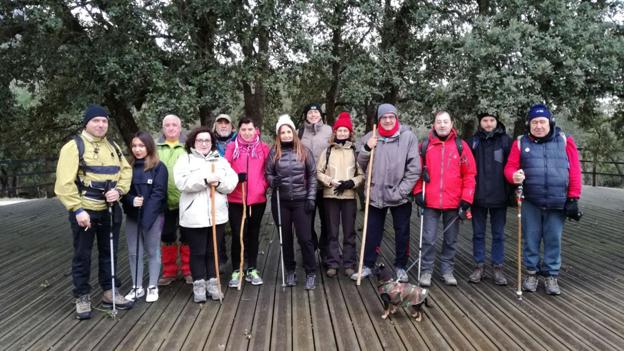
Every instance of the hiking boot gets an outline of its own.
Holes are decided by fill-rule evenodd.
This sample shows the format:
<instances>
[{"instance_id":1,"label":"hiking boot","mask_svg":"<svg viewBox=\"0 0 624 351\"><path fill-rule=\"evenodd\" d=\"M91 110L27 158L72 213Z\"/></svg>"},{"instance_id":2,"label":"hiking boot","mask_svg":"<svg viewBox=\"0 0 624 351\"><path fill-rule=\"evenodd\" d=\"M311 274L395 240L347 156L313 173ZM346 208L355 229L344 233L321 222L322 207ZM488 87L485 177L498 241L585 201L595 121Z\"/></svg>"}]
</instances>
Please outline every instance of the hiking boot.
<instances>
[{"instance_id":1,"label":"hiking boot","mask_svg":"<svg viewBox=\"0 0 624 351\"><path fill-rule=\"evenodd\" d=\"M558 284L557 277L553 276L549 276L545 278L545 283L546 293L549 295L560 295L561 293L560 289Z\"/></svg>"},{"instance_id":2,"label":"hiking boot","mask_svg":"<svg viewBox=\"0 0 624 351\"><path fill-rule=\"evenodd\" d=\"M232 272L231 278L228 284L229 287L232 288L237 288L239 287L240 279L240 271L236 270Z\"/></svg>"},{"instance_id":3,"label":"hiking boot","mask_svg":"<svg viewBox=\"0 0 624 351\"><path fill-rule=\"evenodd\" d=\"M507 285L508 283L503 273L503 265L494 265L493 268L493 272L494 282L496 285L503 286Z\"/></svg>"},{"instance_id":4,"label":"hiking boot","mask_svg":"<svg viewBox=\"0 0 624 351\"><path fill-rule=\"evenodd\" d=\"M80 320L91 319L91 303L89 294L85 294L78 297L75 301L76 315L76 319Z\"/></svg>"},{"instance_id":5,"label":"hiking boot","mask_svg":"<svg viewBox=\"0 0 624 351\"><path fill-rule=\"evenodd\" d=\"M326 272L327 276L331 278L335 277L337 274L337 270L334 268L329 268Z\"/></svg>"},{"instance_id":6,"label":"hiking boot","mask_svg":"<svg viewBox=\"0 0 624 351\"><path fill-rule=\"evenodd\" d=\"M135 301L135 298L138 299L144 296L145 294L145 292L143 288L142 287L138 287L138 288L133 287L128 294L125 295L125 299L131 301Z\"/></svg>"},{"instance_id":7,"label":"hiking boot","mask_svg":"<svg viewBox=\"0 0 624 351\"><path fill-rule=\"evenodd\" d=\"M296 273L293 271L288 271L286 275L286 285L290 287L295 286L296 286Z\"/></svg>"},{"instance_id":8,"label":"hiking boot","mask_svg":"<svg viewBox=\"0 0 624 351\"><path fill-rule=\"evenodd\" d=\"M397 268L396 271L397 280L400 282L406 283L410 280L409 279L407 272L402 268Z\"/></svg>"},{"instance_id":9,"label":"hiking boot","mask_svg":"<svg viewBox=\"0 0 624 351\"><path fill-rule=\"evenodd\" d=\"M114 298L115 304L116 309L123 310L131 309L133 305L133 301L130 301L126 299L120 294L118 289L116 289ZM102 301L102 308L113 309L113 301L112 290L107 290L103 292Z\"/></svg>"},{"instance_id":10,"label":"hiking boot","mask_svg":"<svg viewBox=\"0 0 624 351\"><path fill-rule=\"evenodd\" d=\"M262 285L263 281L257 269L252 269L248 271L246 277L245 275L245 280L255 286Z\"/></svg>"},{"instance_id":11,"label":"hiking boot","mask_svg":"<svg viewBox=\"0 0 624 351\"><path fill-rule=\"evenodd\" d=\"M523 284L523 290L526 291L531 292L535 292L537 289L539 281L535 273L529 273L526 277Z\"/></svg>"},{"instance_id":12,"label":"hiking boot","mask_svg":"<svg viewBox=\"0 0 624 351\"><path fill-rule=\"evenodd\" d=\"M222 261L219 265L219 272L220 274L224 274L227 268L227 261L223 262Z\"/></svg>"},{"instance_id":13,"label":"hiking boot","mask_svg":"<svg viewBox=\"0 0 624 351\"><path fill-rule=\"evenodd\" d=\"M204 279L200 279L193 282L193 286L194 302L199 303L207 302L206 301L206 283Z\"/></svg>"},{"instance_id":14,"label":"hiking boot","mask_svg":"<svg viewBox=\"0 0 624 351\"><path fill-rule=\"evenodd\" d=\"M371 275L372 273L371 269L365 266L363 266L361 275L361 279L365 278ZM354 272L351 276L350 278L353 280L357 281L358 279L359 272Z\"/></svg>"},{"instance_id":15,"label":"hiking boot","mask_svg":"<svg viewBox=\"0 0 624 351\"><path fill-rule=\"evenodd\" d=\"M431 285L432 273L430 272L422 272L419 283L420 286L426 287L430 287Z\"/></svg>"},{"instance_id":16,"label":"hiking boot","mask_svg":"<svg viewBox=\"0 0 624 351\"><path fill-rule=\"evenodd\" d=\"M469 282L474 283L479 283L483 277L484 267L483 263L479 263L474 269L474 271L470 274L469 278Z\"/></svg>"},{"instance_id":17,"label":"hiking boot","mask_svg":"<svg viewBox=\"0 0 624 351\"><path fill-rule=\"evenodd\" d=\"M216 278L210 278L206 286L207 293L211 295L212 300L219 300L223 299L224 295L223 294L219 289Z\"/></svg>"},{"instance_id":18,"label":"hiking boot","mask_svg":"<svg viewBox=\"0 0 624 351\"><path fill-rule=\"evenodd\" d=\"M449 286L457 286L457 281L453 274L453 272L449 272L444 274L443 274L442 278L445 284Z\"/></svg>"},{"instance_id":19,"label":"hiking boot","mask_svg":"<svg viewBox=\"0 0 624 351\"><path fill-rule=\"evenodd\" d=\"M145 301L149 303L151 303L157 301L159 297L158 288L155 286L151 286L147 288L147 293Z\"/></svg>"},{"instance_id":20,"label":"hiking boot","mask_svg":"<svg viewBox=\"0 0 624 351\"><path fill-rule=\"evenodd\" d=\"M310 273L306 275L305 290L311 290L315 289L315 280L316 276L314 273Z\"/></svg>"},{"instance_id":21,"label":"hiking boot","mask_svg":"<svg viewBox=\"0 0 624 351\"><path fill-rule=\"evenodd\" d=\"M344 272L344 273L347 277L351 277L355 272L356 271L352 268L346 268Z\"/></svg>"},{"instance_id":22,"label":"hiking boot","mask_svg":"<svg viewBox=\"0 0 624 351\"><path fill-rule=\"evenodd\" d=\"M167 286L169 285L176 280L176 277L174 276L164 276L160 278L158 282L158 286Z\"/></svg>"}]
</instances>

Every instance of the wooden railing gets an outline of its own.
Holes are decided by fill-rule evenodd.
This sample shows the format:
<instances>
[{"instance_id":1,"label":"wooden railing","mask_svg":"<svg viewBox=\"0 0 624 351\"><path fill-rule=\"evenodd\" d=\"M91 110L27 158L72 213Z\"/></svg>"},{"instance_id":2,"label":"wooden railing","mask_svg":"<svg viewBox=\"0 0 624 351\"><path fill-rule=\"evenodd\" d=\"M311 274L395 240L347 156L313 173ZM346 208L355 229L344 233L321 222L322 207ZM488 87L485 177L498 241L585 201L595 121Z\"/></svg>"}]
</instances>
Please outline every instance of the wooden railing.
<instances>
[{"instance_id":1,"label":"wooden railing","mask_svg":"<svg viewBox=\"0 0 624 351\"><path fill-rule=\"evenodd\" d=\"M53 158L47 159L13 160L0 160L0 197L49 197L53 196L53 190L57 159ZM584 176L583 183L594 186L599 185L613 187L624 187L624 162L620 161L604 161L592 159L581 159L582 172ZM604 169L615 169L617 173L604 171Z\"/></svg>"}]
</instances>

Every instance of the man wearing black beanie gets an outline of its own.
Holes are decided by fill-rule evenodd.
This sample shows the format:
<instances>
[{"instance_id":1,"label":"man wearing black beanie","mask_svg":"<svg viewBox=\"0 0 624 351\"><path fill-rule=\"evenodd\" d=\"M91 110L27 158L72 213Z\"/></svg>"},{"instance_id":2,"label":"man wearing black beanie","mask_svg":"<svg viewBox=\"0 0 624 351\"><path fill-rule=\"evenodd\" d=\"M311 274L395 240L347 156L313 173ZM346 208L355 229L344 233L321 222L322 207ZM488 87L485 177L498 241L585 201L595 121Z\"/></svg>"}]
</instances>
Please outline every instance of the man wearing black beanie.
<instances>
[{"instance_id":1,"label":"man wearing black beanie","mask_svg":"<svg viewBox=\"0 0 624 351\"><path fill-rule=\"evenodd\" d=\"M90 280L92 247L96 237L98 242L99 274L99 282L103 290L102 305L106 308L111 308L114 300L116 307L120 309L128 309L133 305L117 292L113 295L110 245L108 245L109 235L113 232L113 247L117 247L121 223L121 212L118 202L121 196L128 192L132 176L132 169L116 144L109 142L106 136L108 130L109 114L104 108L98 105L89 105L83 115L82 121L84 130L61 148L56 173L55 193L68 211L69 221L73 236L74 253L72 263L73 294L75 298L76 318L81 320L91 318ZM109 205L113 207L115 214L111 217L108 210ZM116 262L117 249L113 249L114 258ZM115 287L119 286L116 280Z\"/></svg>"}]
</instances>

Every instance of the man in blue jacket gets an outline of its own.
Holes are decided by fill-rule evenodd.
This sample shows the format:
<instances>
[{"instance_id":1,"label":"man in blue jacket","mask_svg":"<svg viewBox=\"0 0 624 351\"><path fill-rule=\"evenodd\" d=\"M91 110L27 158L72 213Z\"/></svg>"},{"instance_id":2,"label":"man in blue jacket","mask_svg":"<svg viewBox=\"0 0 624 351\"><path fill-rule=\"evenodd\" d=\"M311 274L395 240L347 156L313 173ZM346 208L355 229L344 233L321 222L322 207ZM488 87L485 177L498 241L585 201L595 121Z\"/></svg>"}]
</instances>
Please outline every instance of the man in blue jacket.
<instances>
[{"instance_id":1,"label":"man in blue jacket","mask_svg":"<svg viewBox=\"0 0 624 351\"><path fill-rule=\"evenodd\" d=\"M504 253L504 229L506 221L506 208L511 189L504 176L504 170L513 140L506 132L505 126L500 122L496 113L482 113L478 115L479 123L477 133L468 141L477 164L476 189L472 207L473 245L473 256L476 266L473 272L469 277L469 281L473 283L479 283L484 276L484 266L486 255L485 240L487 217L489 212L492 235L491 260L493 270L493 277L495 285L506 285L507 281L503 273Z\"/></svg>"}]
</instances>

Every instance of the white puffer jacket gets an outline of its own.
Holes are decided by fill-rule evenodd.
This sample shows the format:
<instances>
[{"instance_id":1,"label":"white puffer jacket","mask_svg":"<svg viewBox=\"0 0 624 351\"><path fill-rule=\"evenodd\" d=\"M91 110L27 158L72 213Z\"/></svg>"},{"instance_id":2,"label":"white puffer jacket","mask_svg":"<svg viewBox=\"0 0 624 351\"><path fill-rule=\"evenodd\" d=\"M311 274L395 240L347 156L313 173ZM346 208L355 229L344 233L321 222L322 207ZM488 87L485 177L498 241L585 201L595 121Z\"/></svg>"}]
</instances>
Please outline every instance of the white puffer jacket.
<instances>
[{"instance_id":1,"label":"white puffer jacket","mask_svg":"<svg viewBox=\"0 0 624 351\"><path fill-rule=\"evenodd\" d=\"M194 148L190 154L180 156L175 164L173 173L176 186L181 192L179 207L179 220L180 226L190 228L203 228L212 226L210 199L211 188L204 179L214 171L220 182L216 189L215 195L216 225L228 222L228 212L227 195L234 190L238 182L238 177L227 160L214 151L205 156L199 153Z\"/></svg>"}]
</instances>

